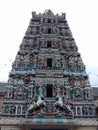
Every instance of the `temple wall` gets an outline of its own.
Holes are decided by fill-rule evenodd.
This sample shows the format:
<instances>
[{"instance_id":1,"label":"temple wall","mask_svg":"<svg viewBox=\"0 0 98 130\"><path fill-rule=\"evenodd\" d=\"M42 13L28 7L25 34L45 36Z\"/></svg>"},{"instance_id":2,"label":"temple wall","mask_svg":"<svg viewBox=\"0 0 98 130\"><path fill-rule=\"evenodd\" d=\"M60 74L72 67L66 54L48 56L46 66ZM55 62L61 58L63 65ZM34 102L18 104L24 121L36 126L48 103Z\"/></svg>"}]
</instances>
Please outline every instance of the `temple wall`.
<instances>
[{"instance_id":1,"label":"temple wall","mask_svg":"<svg viewBox=\"0 0 98 130\"><path fill-rule=\"evenodd\" d=\"M96 130L96 127L81 127L77 129L74 130Z\"/></svg>"},{"instance_id":2,"label":"temple wall","mask_svg":"<svg viewBox=\"0 0 98 130\"><path fill-rule=\"evenodd\" d=\"M27 128L22 127L24 128L20 128L16 126L2 126L0 130L31 130ZM96 127L88 127L84 126L86 127L82 127L75 129L77 128L67 129L70 130L96 130ZM48 129L49 130L48 128L46 129L45 130L47 130ZM64 130L63 128L62 130ZM41 128L41 130L42 130L42 129ZM60 128L60 130L61 130L61 129Z\"/></svg>"},{"instance_id":3,"label":"temple wall","mask_svg":"<svg viewBox=\"0 0 98 130\"><path fill-rule=\"evenodd\" d=\"M0 130L22 130L16 126L2 126Z\"/></svg>"}]
</instances>

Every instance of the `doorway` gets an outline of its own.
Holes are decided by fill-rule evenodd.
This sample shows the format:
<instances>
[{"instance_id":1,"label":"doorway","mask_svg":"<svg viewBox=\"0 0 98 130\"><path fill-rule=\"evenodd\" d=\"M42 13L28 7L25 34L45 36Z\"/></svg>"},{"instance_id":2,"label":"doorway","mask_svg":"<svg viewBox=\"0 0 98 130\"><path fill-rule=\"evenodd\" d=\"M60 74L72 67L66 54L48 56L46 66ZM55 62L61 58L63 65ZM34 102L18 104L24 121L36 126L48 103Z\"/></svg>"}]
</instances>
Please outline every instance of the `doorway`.
<instances>
[{"instance_id":1,"label":"doorway","mask_svg":"<svg viewBox=\"0 0 98 130\"><path fill-rule=\"evenodd\" d=\"M46 91L46 97L53 97L53 85L51 84L47 84Z\"/></svg>"},{"instance_id":2,"label":"doorway","mask_svg":"<svg viewBox=\"0 0 98 130\"><path fill-rule=\"evenodd\" d=\"M51 34L51 28L48 28L48 34Z\"/></svg>"},{"instance_id":3,"label":"doorway","mask_svg":"<svg viewBox=\"0 0 98 130\"><path fill-rule=\"evenodd\" d=\"M47 58L47 67L52 67L52 58Z\"/></svg>"},{"instance_id":4,"label":"doorway","mask_svg":"<svg viewBox=\"0 0 98 130\"><path fill-rule=\"evenodd\" d=\"M51 41L47 41L47 48L51 48Z\"/></svg>"}]
</instances>

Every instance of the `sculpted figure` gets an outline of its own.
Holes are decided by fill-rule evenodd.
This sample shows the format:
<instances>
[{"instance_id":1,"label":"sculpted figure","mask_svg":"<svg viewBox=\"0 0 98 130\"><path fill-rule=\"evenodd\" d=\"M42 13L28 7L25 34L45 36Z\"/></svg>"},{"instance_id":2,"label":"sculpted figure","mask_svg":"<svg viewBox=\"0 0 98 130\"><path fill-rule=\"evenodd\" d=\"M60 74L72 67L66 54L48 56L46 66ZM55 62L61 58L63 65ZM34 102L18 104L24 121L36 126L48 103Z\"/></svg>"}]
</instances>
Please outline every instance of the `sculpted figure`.
<instances>
[{"instance_id":1,"label":"sculpted figure","mask_svg":"<svg viewBox=\"0 0 98 130\"><path fill-rule=\"evenodd\" d=\"M38 95L41 96L43 95L43 90L42 86L38 86L37 91Z\"/></svg>"},{"instance_id":2,"label":"sculpted figure","mask_svg":"<svg viewBox=\"0 0 98 130\"><path fill-rule=\"evenodd\" d=\"M57 96L60 96L61 92L61 89L59 88L57 88L56 92Z\"/></svg>"},{"instance_id":3,"label":"sculpted figure","mask_svg":"<svg viewBox=\"0 0 98 130\"><path fill-rule=\"evenodd\" d=\"M71 114L73 116L74 115L72 110L71 109L70 105L68 104L70 104L66 99L65 102L62 96L56 96L56 102L54 104L54 108L55 106L59 113L61 110L61 112Z\"/></svg>"},{"instance_id":4,"label":"sculpted figure","mask_svg":"<svg viewBox=\"0 0 98 130\"><path fill-rule=\"evenodd\" d=\"M40 59L40 64L39 62L40 67L43 67L45 62L44 59Z\"/></svg>"},{"instance_id":5,"label":"sculpted figure","mask_svg":"<svg viewBox=\"0 0 98 130\"><path fill-rule=\"evenodd\" d=\"M44 108L46 105L46 104L43 97L39 96L36 96L33 102L31 102L27 111L27 113L31 113L35 111L37 111Z\"/></svg>"}]
</instances>

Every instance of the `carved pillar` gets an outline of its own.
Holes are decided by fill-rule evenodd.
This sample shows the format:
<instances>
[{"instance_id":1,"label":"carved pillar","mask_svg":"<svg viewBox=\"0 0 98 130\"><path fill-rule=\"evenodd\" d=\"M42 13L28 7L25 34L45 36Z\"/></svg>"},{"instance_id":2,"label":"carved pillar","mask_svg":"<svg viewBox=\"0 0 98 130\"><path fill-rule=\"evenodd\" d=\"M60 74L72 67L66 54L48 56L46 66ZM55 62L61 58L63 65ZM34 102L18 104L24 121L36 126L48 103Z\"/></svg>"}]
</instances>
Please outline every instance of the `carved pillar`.
<instances>
[{"instance_id":1,"label":"carved pillar","mask_svg":"<svg viewBox=\"0 0 98 130\"><path fill-rule=\"evenodd\" d=\"M53 96L57 95L56 94L56 90L54 84L53 85Z\"/></svg>"},{"instance_id":2,"label":"carved pillar","mask_svg":"<svg viewBox=\"0 0 98 130\"><path fill-rule=\"evenodd\" d=\"M85 99L87 99L87 89L85 92Z\"/></svg>"},{"instance_id":3,"label":"carved pillar","mask_svg":"<svg viewBox=\"0 0 98 130\"><path fill-rule=\"evenodd\" d=\"M78 109L77 105L75 111L76 109L76 116L77 114L77 107Z\"/></svg>"},{"instance_id":4,"label":"carved pillar","mask_svg":"<svg viewBox=\"0 0 98 130\"><path fill-rule=\"evenodd\" d=\"M66 92L66 98L69 98L69 89L67 87Z\"/></svg>"},{"instance_id":5,"label":"carved pillar","mask_svg":"<svg viewBox=\"0 0 98 130\"><path fill-rule=\"evenodd\" d=\"M22 113L22 107L24 106L21 106L21 115Z\"/></svg>"},{"instance_id":6,"label":"carved pillar","mask_svg":"<svg viewBox=\"0 0 98 130\"><path fill-rule=\"evenodd\" d=\"M19 106L14 106L16 107L16 111L15 114L17 114L17 107Z\"/></svg>"},{"instance_id":7,"label":"carved pillar","mask_svg":"<svg viewBox=\"0 0 98 130\"><path fill-rule=\"evenodd\" d=\"M82 106L80 106L80 111L82 116Z\"/></svg>"},{"instance_id":8,"label":"carved pillar","mask_svg":"<svg viewBox=\"0 0 98 130\"><path fill-rule=\"evenodd\" d=\"M9 107L9 113L10 115L11 106L10 104Z\"/></svg>"}]
</instances>

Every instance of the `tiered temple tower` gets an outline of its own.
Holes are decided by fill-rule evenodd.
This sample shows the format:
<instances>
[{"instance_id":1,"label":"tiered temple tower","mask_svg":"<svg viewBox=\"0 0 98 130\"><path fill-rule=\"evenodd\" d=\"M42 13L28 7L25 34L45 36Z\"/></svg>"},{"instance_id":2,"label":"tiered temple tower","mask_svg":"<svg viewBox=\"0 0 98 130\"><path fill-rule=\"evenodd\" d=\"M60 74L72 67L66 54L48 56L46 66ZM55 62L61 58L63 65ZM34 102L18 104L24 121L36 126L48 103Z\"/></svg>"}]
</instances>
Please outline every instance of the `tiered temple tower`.
<instances>
[{"instance_id":1,"label":"tiered temple tower","mask_svg":"<svg viewBox=\"0 0 98 130\"><path fill-rule=\"evenodd\" d=\"M9 114L15 116L24 117L24 119L36 118L41 117L46 118L50 118L56 120L56 118L60 117L60 119L69 119L73 122L73 119L86 117L90 118L94 116L94 111L93 96L90 85L88 76L85 70L85 66L82 60L81 55L78 51L78 49L66 19L66 14L62 13L62 15L55 14L51 10L47 10L42 14L36 14L36 12L32 12L32 17L28 27L17 54L15 60L12 65L12 69L9 75L8 84L9 90L5 96L3 113ZM67 127L66 130L70 130Z\"/></svg>"}]
</instances>

